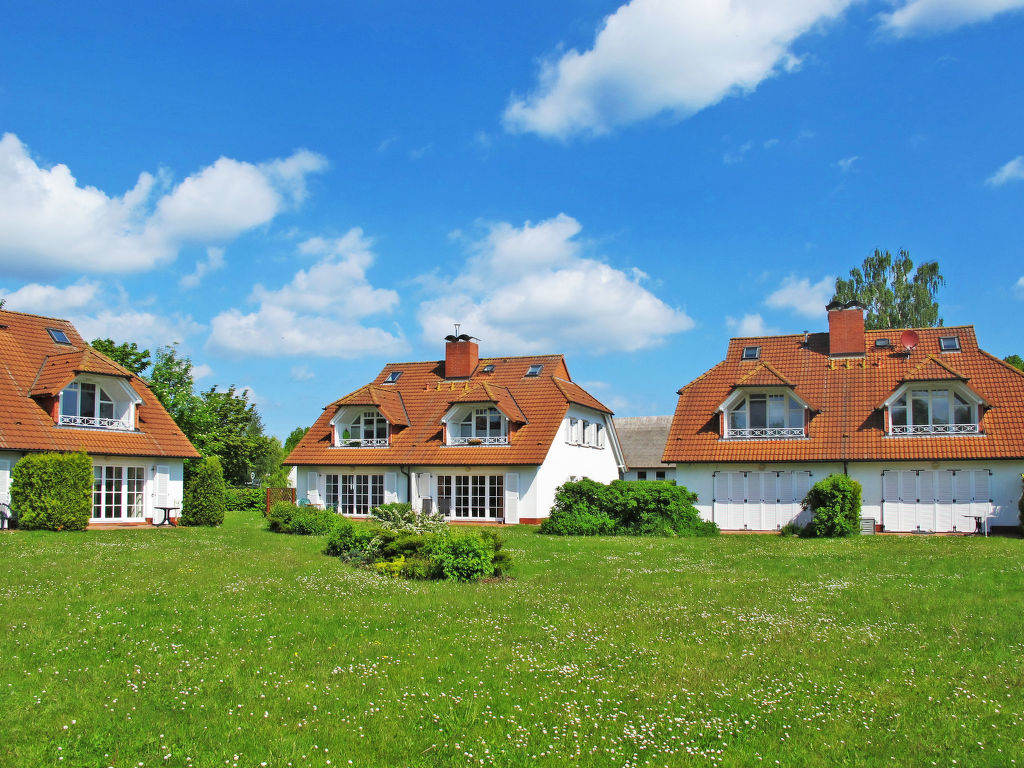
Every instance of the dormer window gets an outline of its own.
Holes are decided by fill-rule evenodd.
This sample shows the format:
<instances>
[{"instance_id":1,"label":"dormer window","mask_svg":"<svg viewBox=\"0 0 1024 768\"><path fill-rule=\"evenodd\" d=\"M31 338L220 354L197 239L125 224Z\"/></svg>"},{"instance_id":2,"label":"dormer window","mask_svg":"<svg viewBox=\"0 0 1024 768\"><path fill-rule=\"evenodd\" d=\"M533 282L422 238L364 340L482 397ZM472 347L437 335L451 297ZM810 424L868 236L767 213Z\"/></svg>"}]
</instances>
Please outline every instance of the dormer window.
<instances>
[{"instance_id":1,"label":"dormer window","mask_svg":"<svg viewBox=\"0 0 1024 768\"><path fill-rule=\"evenodd\" d=\"M950 352L961 351L959 340L958 336L948 336L944 337L940 337L939 341L940 345L940 350L944 352Z\"/></svg>"},{"instance_id":2,"label":"dormer window","mask_svg":"<svg viewBox=\"0 0 1024 768\"><path fill-rule=\"evenodd\" d=\"M116 401L108 390L96 383L85 381L75 381L68 385L60 394L60 407L59 424L65 426L100 428L127 431L133 430L131 402L126 400Z\"/></svg>"},{"instance_id":3,"label":"dormer window","mask_svg":"<svg viewBox=\"0 0 1024 768\"><path fill-rule=\"evenodd\" d=\"M450 421L448 445L508 445L508 421L498 409L493 407L476 407L465 410L457 420Z\"/></svg>"},{"instance_id":4,"label":"dormer window","mask_svg":"<svg viewBox=\"0 0 1024 768\"><path fill-rule=\"evenodd\" d=\"M48 328L46 329L52 340L56 343L64 345L72 345L67 335L63 330L55 328Z\"/></svg>"},{"instance_id":5,"label":"dormer window","mask_svg":"<svg viewBox=\"0 0 1024 768\"><path fill-rule=\"evenodd\" d=\"M340 438L337 442L338 447L357 447L374 448L389 447L389 425L385 417L377 409L367 409L358 411L351 415L351 420L339 421L335 427L340 433Z\"/></svg>"},{"instance_id":6,"label":"dormer window","mask_svg":"<svg viewBox=\"0 0 1024 768\"><path fill-rule=\"evenodd\" d=\"M742 360L757 360L760 356L760 346L744 346L742 354Z\"/></svg>"},{"instance_id":7,"label":"dormer window","mask_svg":"<svg viewBox=\"0 0 1024 768\"><path fill-rule=\"evenodd\" d=\"M893 436L925 436L980 433L978 418L978 403L970 400L965 392L961 392L948 386L934 388L918 386L903 392L888 404L888 420L889 434Z\"/></svg>"},{"instance_id":8,"label":"dormer window","mask_svg":"<svg viewBox=\"0 0 1024 768\"><path fill-rule=\"evenodd\" d=\"M745 394L724 409L725 427L723 437L727 439L780 439L805 437L805 406L792 395L783 393L762 393Z\"/></svg>"}]
</instances>

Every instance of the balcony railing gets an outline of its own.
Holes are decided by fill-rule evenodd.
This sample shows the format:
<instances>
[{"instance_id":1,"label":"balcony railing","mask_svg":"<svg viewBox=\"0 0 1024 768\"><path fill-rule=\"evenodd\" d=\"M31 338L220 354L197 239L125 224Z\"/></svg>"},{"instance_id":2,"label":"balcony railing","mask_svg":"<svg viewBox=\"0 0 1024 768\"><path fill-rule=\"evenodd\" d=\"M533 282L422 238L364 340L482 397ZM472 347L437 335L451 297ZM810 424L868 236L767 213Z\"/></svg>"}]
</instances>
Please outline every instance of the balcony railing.
<instances>
[{"instance_id":1,"label":"balcony railing","mask_svg":"<svg viewBox=\"0 0 1024 768\"><path fill-rule=\"evenodd\" d=\"M725 436L726 439L786 439L801 438L805 437L804 427L763 427L761 428L737 429L727 429Z\"/></svg>"},{"instance_id":2,"label":"balcony railing","mask_svg":"<svg viewBox=\"0 0 1024 768\"><path fill-rule=\"evenodd\" d=\"M449 444L455 446L478 445L508 445L508 436L486 436L484 437L452 437Z\"/></svg>"},{"instance_id":3,"label":"balcony railing","mask_svg":"<svg viewBox=\"0 0 1024 768\"><path fill-rule=\"evenodd\" d=\"M123 431L132 431L133 427L125 421L120 419L95 417L66 415L59 416L59 424L65 426L95 428Z\"/></svg>"},{"instance_id":4,"label":"balcony railing","mask_svg":"<svg viewBox=\"0 0 1024 768\"><path fill-rule=\"evenodd\" d=\"M891 434L895 436L922 436L973 434L980 434L980 426L976 423L966 423L962 424L941 424L919 425L892 425Z\"/></svg>"},{"instance_id":5,"label":"balcony railing","mask_svg":"<svg viewBox=\"0 0 1024 768\"><path fill-rule=\"evenodd\" d=\"M389 438L365 438L363 439L342 439L340 447L382 448L389 447Z\"/></svg>"}]
</instances>

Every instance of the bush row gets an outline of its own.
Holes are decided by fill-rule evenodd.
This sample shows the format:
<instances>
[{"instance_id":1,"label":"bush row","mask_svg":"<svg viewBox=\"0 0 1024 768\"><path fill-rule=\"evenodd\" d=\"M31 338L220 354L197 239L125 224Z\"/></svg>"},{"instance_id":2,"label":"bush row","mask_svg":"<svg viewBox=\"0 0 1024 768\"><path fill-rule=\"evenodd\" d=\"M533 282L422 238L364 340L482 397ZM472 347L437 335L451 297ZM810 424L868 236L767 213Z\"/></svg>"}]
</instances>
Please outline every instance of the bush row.
<instances>
[{"instance_id":1,"label":"bush row","mask_svg":"<svg viewBox=\"0 0 1024 768\"><path fill-rule=\"evenodd\" d=\"M71 454L51 453L27 454L13 466L11 477L11 507L18 526L25 529L70 530L85 530L92 513L92 497L93 475L92 462L85 452Z\"/></svg>"},{"instance_id":2,"label":"bush row","mask_svg":"<svg viewBox=\"0 0 1024 768\"><path fill-rule=\"evenodd\" d=\"M266 501L266 488L242 488L226 487L224 493L226 509L230 511L255 511L264 512Z\"/></svg>"},{"instance_id":3,"label":"bush row","mask_svg":"<svg viewBox=\"0 0 1024 768\"><path fill-rule=\"evenodd\" d=\"M540 533L558 535L614 535L619 534L661 536L707 536L719 534L719 529L715 523L703 520L694 506L697 496L683 487L670 482L626 481L618 480L606 485L587 479L565 483L556 491L555 500L550 516L542 522Z\"/></svg>"},{"instance_id":4,"label":"bush row","mask_svg":"<svg viewBox=\"0 0 1024 768\"><path fill-rule=\"evenodd\" d=\"M300 507L287 501L280 501L272 504L267 518L267 529L273 532L300 535L327 535L344 519L332 510L317 509L309 506Z\"/></svg>"}]
</instances>

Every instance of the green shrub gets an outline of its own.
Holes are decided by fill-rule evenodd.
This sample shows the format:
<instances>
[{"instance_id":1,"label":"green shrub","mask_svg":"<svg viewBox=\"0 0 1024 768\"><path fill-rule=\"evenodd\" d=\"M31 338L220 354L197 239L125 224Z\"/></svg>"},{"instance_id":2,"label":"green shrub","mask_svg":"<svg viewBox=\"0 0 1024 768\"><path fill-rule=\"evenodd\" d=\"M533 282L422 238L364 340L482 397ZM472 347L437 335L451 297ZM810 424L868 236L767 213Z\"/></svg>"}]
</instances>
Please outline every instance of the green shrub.
<instances>
[{"instance_id":1,"label":"green shrub","mask_svg":"<svg viewBox=\"0 0 1024 768\"><path fill-rule=\"evenodd\" d=\"M469 532L454 534L446 532L432 535L427 543L426 551L435 568L444 579L455 581L470 581L493 575L493 562L494 551L493 545L477 532Z\"/></svg>"},{"instance_id":2,"label":"green shrub","mask_svg":"<svg viewBox=\"0 0 1024 768\"><path fill-rule=\"evenodd\" d=\"M266 502L266 488L238 488L226 487L224 493L226 509L230 511L264 511Z\"/></svg>"},{"instance_id":3,"label":"green shrub","mask_svg":"<svg viewBox=\"0 0 1024 768\"><path fill-rule=\"evenodd\" d=\"M391 503L374 507L370 512L370 518L382 527L389 530L421 533L443 529L447 525L442 514L418 512L408 503Z\"/></svg>"},{"instance_id":4,"label":"green shrub","mask_svg":"<svg viewBox=\"0 0 1024 768\"><path fill-rule=\"evenodd\" d=\"M334 527L328 537L323 553L330 556L344 556L352 551L355 533L352 521L339 515Z\"/></svg>"},{"instance_id":5,"label":"green shrub","mask_svg":"<svg viewBox=\"0 0 1024 768\"><path fill-rule=\"evenodd\" d=\"M12 511L18 519L18 526L25 529L68 530L85 530L92 513L93 468L90 458L83 452L73 454L51 453L29 454L20 459L12 469L10 490Z\"/></svg>"},{"instance_id":6,"label":"green shrub","mask_svg":"<svg viewBox=\"0 0 1024 768\"><path fill-rule=\"evenodd\" d=\"M393 560L384 560L378 561L373 564L374 569L379 573L393 578L397 578L403 573L405 565L405 557L399 556Z\"/></svg>"},{"instance_id":7,"label":"green shrub","mask_svg":"<svg viewBox=\"0 0 1024 768\"><path fill-rule=\"evenodd\" d=\"M182 512L179 523L188 526L217 526L223 523L225 514L225 484L222 467L218 457L212 456L204 459L195 470L185 487Z\"/></svg>"},{"instance_id":8,"label":"green shrub","mask_svg":"<svg viewBox=\"0 0 1024 768\"><path fill-rule=\"evenodd\" d=\"M845 475L835 474L815 483L803 500L803 508L813 510L813 517L810 526L815 537L837 537L848 536L859 532L862 488L859 483Z\"/></svg>"},{"instance_id":9,"label":"green shrub","mask_svg":"<svg viewBox=\"0 0 1024 768\"><path fill-rule=\"evenodd\" d=\"M587 478L574 482L567 482L557 489L553 506L549 516L541 522L540 533L554 535L573 535L584 536L613 534L617 525L606 509L607 486Z\"/></svg>"},{"instance_id":10,"label":"green shrub","mask_svg":"<svg viewBox=\"0 0 1024 768\"><path fill-rule=\"evenodd\" d=\"M344 522L351 526L351 522L342 517L330 509L319 509L306 506L300 507L287 501L280 501L273 504L267 516L267 529L273 532L298 535L329 535Z\"/></svg>"},{"instance_id":11,"label":"green shrub","mask_svg":"<svg viewBox=\"0 0 1024 768\"><path fill-rule=\"evenodd\" d=\"M286 533L290 528L292 518L299 508L296 505L288 501L277 501L272 504L267 515L267 529L274 532Z\"/></svg>"}]
</instances>

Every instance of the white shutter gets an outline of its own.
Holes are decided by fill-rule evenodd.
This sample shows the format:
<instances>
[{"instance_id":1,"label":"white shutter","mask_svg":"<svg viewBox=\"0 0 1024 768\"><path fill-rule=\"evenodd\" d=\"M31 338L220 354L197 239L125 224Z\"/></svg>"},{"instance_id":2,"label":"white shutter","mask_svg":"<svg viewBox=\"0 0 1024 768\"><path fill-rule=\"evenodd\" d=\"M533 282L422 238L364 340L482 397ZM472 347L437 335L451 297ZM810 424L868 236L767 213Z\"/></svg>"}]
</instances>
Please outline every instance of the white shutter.
<instances>
[{"instance_id":1,"label":"white shutter","mask_svg":"<svg viewBox=\"0 0 1024 768\"><path fill-rule=\"evenodd\" d=\"M166 465L157 465L155 468L155 486L154 490L155 502L154 506L169 506L171 503L168 497L169 493L169 484L170 468Z\"/></svg>"},{"instance_id":2,"label":"white shutter","mask_svg":"<svg viewBox=\"0 0 1024 768\"><path fill-rule=\"evenodd\" d=\"M713 474L713 495L712 520L722 527L725 519L725 512L728 508L729 496L729 477L727 473L721 472L717 472Z\"/></svg>"},{"instance_id":3,"label":"white shutter","mask_svg":"<svg viewBox=\"0 0 1024 768\"><path fill-rule=\"evenodd\" d=\"M0 461L0 503L10 504L10 461L5 459Z\"/></svg>"},{"instance_id":4,"label":"white shutter","mask_svg":"<svg viewBox=\"0 0 1024 768\"><path fill-rule=\"evenodd\" d=\"M954 484L952 471L946 470L935 471L935 531L948 532L955 530L961 530L965 527L954 518L953 508Z\"/></svg>"},{"instance_id":5,"label":"white shutter","mask_svg":"<svg viewBox=\"0 0 1024 768\"><path fill-rule=\"evenodd\" d=\"M519 501L519 473L505 473L504 523L518 523L519 519L518 503Z\"/></svg>"},{"instance_id":6,"label":"white shutter","mask_svg":"<svg viewBox=\"0 0 1024 768\"><path fill-rule=\"evenodd\" d=\"M316 471L307 471L307 489L306 498L311 504L318 505L322 502L318 486L319 482L319 473Z\"/></svg>"},{"instance_id":7,"label":"white shutter","mask_svg":"<svg viewBox=\"0 0 1024 768\"><path fill-rule=\"evenodd\" d=\"M392 472L384 473L384 502L385 504L398 502L397 481L397 473Z\"/></svg>"}]
</instances>

